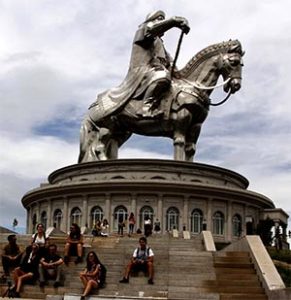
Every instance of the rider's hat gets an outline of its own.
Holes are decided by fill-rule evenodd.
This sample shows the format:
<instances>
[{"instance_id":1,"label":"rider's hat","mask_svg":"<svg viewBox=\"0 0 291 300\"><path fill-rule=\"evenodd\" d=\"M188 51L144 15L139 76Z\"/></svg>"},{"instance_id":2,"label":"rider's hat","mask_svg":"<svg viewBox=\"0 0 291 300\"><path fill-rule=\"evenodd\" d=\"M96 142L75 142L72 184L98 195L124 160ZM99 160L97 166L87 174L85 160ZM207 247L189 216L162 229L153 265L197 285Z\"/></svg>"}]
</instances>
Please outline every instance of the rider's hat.
<instances>
[{"instance_id":1,"label":"rider's hat","mask_svg":"<svg viewBox=\"0 0 291 300\"><path fill-rule=\"evenodd\" d=\"M155 12L149 13L146 17L146 18L145 22L149 22L154 20L158 18L159 16L163 16L161 17L165 18L165 13L163 11L159 10L157 11L153 11Z\"/></svg>"}]
</instances>

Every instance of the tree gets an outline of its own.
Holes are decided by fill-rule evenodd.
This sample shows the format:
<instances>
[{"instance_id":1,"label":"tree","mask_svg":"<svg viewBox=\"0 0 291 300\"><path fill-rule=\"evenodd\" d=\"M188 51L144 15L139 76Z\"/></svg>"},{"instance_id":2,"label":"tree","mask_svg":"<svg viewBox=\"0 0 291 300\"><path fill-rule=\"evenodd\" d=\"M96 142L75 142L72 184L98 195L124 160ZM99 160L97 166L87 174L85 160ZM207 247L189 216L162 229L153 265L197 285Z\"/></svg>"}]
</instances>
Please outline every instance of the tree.
<instances>
[{"instance_id":1,"label":"tree","mask_svg":"<svg viewBox=\"0 0 291 300\"><path fill-rule=\"evenodd\" d=\"M14 218L12 226L13 226L13 229L15 229L15 228L18 224L18 220L15 218Z\"/></svg>"},{"instance_id":2,"label":"tree","mask_svg":"<svg viewBox=\"0 0 291 300\"><path fill-rule=\"evenodd\" d=\"M261 236L262 241L265 246L271 246L272 242L272 234L271 230L274 225L273 221L269 218L265 219L267 220L260 220L260 221L257 227L257 234Z\"/></svg>"}]
</instances>

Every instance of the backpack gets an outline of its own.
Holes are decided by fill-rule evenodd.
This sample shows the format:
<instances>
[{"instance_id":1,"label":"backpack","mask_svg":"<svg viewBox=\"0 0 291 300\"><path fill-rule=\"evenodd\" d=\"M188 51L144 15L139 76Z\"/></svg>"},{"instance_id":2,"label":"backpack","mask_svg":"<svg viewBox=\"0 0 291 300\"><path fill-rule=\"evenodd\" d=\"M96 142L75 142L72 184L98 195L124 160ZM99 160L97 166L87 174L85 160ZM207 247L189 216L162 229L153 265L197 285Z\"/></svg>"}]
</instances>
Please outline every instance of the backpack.
<instances>
[{"instance_id":1,"label":"backpack","mask_svg":"<svg viewBox=\"0 0 291 300\"><path fill-rule=\"evenodd\" d=\"M146 247L146 253L145 251L146 258L150 256L149 255L150 247ZM139 258L139 254L140 248L139 246L137 249L137 258Z\"/></svg>"},{"instance_id":2,"label":"backpack","mask_svg":"<svg viewBox=\"0 0 291 300\"><path fill-rule=\"evenodd\" d=\"M32 243L35 243L37 237L37 233L35 233L33 237ZM45 242L47 241L47 238L45 233L45 231L43 235Z\"/></svg>"},{"instance_id":3,"label":"backpack","mask_svg":"<svg viewBox=\"0 0 291 300\"><path fill-rule=\"evenodd\" d=\"M102 264L100 262L101 269L99 277L99 288L103 288L105 286L106 282L106 275L107 271L106 267Z\"/></svg>"}]
</instances>

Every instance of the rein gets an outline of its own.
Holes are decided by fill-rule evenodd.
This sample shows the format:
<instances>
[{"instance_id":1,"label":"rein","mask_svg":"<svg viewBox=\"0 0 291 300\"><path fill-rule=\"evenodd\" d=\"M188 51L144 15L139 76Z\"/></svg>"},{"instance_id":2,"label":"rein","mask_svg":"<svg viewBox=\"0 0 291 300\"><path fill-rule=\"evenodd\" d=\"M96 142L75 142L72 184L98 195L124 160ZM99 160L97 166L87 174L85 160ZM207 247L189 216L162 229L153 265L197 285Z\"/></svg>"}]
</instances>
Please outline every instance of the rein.
<instances>
[{"instance_id":1,"label":"rein","mask_svg":"<svg viewBox=\"0 0 291 300\"><path fill-rule=\"evenodd\" d=\"M191 82L184 78L181 78L181 80L182 80L198 89L205 90L211 90L219 87L222 86L227 83L232 79L230 78L226 79L225 81L221 83L214 86L205 86L200 83Z\"/></svg>"},{"instance_id":2,"label":"rein","mask_svg":"<svg viewBox=\"0 0 291 300\"><path fill-rule=\"evenodd\" d=\"M226 99L224 99L219 102L215 103L211 103L211 101L210 99L209 105L212 106L217 106L221 105L226 102L229 98L231 94L231 90L229 90L228 95L224 98Z\"/></svg>"},{"instance_id":3,"label":"rein","mask_svg":"<svg viewBox=\"0 0 291 300\"><path fill-rule=\"evenodd\" d=\"M214 86L210 86L208 87L203 85L199 83L191 82L184 78L181 78L181 80L182 80L196 88L202 90L211 90L222 86L227 83L232 79L230 78L226 79L225 81L221 83ZM231 94L231 89L230 89L226 97L222 100L218 102L214 103L213 104L209 98L209 105L212 106L217 106L221 105L226 102L229 98Z\"/></svg>"}]
</instances>

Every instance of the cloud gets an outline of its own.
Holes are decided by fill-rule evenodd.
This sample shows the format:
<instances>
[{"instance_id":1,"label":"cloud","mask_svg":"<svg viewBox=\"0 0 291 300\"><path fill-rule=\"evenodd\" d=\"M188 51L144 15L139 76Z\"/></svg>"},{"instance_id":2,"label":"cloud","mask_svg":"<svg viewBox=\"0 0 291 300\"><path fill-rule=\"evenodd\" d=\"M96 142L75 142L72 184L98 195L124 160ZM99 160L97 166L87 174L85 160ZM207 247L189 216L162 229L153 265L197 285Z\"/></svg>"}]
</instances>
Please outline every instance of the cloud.
<instances>
[{"instance_id":1,"label":"cloud","mask_svg":"<svg viewBox=\"0 0 291 300\"><path fill-rule=\"evenodd\" d=\"M187 18L191 27L190 33L184 37L177 63L181 68L200 50L208 45L230 39L240 39L245 50L242 89L221 107L211 109L208 118L202 128L195 161L218 165L242 173L250 180L250 188L272 198L276 205L290 212L288 201L290 193L290 171L291 111L290 96L291 62L290 58L291 44L290 1L284 0L280 2L240 0L235 3L229 0L220 1L210 0L195 4L190 0L137 1L133 0L117 1L113 0L99 1L64 0L60 1L28 1L12 0L0 2L0 97L1 101L0 114L0 170L1 188L0 215L1 221L10 224L11 213L21 217L25 224L25 215L20 204L21 197L28 190L39 185L53 170L76 162L78 155L78 134L80 122L88 107L95 99L97 94L109 88L119 85L125 76L129 63L132 39L139 24L144 21L146 14L157 9L164 9L168 16L179 15ZM173 149L171 139L138 137L134 135L121 149L119 157L162 158L171 158ZM168 50L174 57L180 32L175 29L166 33L164 39ZM213 101L222 99L225 95L216 90L212 97Z\"/></svg>"}]
</instances>

